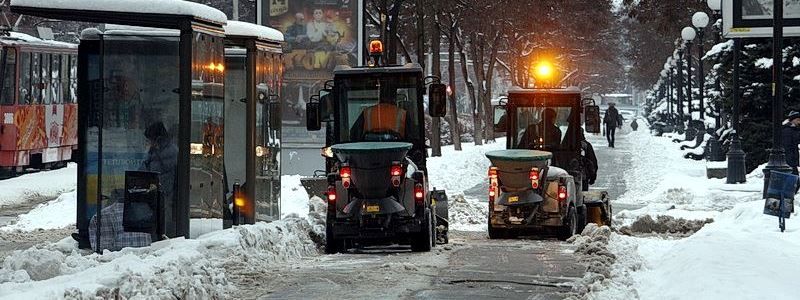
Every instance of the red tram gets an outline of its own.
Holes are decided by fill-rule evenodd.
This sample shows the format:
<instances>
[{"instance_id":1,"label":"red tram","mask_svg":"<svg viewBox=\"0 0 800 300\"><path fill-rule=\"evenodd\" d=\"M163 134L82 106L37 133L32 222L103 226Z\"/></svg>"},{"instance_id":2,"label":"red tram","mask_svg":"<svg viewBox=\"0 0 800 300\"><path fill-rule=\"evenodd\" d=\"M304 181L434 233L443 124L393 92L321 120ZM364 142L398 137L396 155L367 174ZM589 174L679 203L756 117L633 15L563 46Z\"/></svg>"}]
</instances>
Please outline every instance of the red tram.
<instances>
[{"instance_id":1,"label":"red tram","mask_svg":"<svg viewBox=\"0 0 800 300\"><path fill-rule=\"evenodd\" d=\"M28 168L55 168L65 166L71 159L77 143L77 45L68 43L43 40L25 34L14 32L1 32L0 37L0 77L3 81L0 85L0 178L12 176Z\"/></svg>"}]
</instances>

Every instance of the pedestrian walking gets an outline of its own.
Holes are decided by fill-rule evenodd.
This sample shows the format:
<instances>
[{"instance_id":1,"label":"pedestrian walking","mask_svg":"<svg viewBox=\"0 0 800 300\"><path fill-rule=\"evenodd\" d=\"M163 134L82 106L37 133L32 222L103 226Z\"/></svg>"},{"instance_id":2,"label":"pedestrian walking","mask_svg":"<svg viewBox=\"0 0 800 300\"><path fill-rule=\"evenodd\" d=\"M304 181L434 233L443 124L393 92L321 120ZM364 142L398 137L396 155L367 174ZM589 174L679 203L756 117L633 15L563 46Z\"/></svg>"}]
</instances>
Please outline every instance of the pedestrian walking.
<instances>
[{"instance_id":1,"label":"pedestrian walking","mask_svg":"<svg viewBox=\"0 0 800 300\"><path fill-rule=\"evenodd\" d=\"M622 119L618 111L615 106L615 103L611 102L607 104L609 106L605 114L603 121L605 125L606 131L606 135L609 147L614 148L615 146L615 133L617 128L622 126Z\"/></svg>"}]
</instances>

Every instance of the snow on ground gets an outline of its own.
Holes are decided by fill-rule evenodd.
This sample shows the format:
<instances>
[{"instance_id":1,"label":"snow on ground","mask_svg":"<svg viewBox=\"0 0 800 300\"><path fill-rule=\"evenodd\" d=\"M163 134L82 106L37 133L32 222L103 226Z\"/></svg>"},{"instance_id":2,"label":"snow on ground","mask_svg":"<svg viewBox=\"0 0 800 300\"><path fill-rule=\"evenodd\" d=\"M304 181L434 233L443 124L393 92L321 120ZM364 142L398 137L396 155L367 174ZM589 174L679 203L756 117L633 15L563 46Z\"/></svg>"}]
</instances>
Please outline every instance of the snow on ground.
<instances>
[{"instance_id":1,"label":"snow on ground","mask_svg":"<svg viewBox=\"0 0 800 300\"><path fill-rule=\"evenodd\" d=\"M75 224L75 219L77 210L76 193L77 192L73 191L62 194L56 199L50 202L44 203L39 205L29 212L18 217L16 223L4 227L0 227L1 231L31 231L41 229L57 229L66 227Z\"/></svg>"},{"instance_id":2,"label":"snow on ground","mask_svg":"<svg viewBox=\"0 0 800 300\"><path fill-rule=\"evenodd\" d=\"M281 218L284 218L292 214L295 214L300 217L303 218L307 217L309 213L309 195L301 184L300 179L303 176L297 175L283 175L281 178Z\"/></svg>"},{"instance_id":3,"label":"snow on ground","mask_svg":"<svg viewBox=\"0 0 800 300\"><path fill-rule=\"evenodd\" d=\"M0 299L50 299L99 297L104 298L175 298L193 299L224 298L234 287L226 277L224 267L228 264L238 264L245 261L250 265L257 265L266 268L271 264L289 261L305 256L318 254L320 236L324 231L324 226L319 226L324 215L324 202L317 198L309 203L313 211L308 218L291 217L275 222L241 226L226 230L212 232L195 239L174 239L158 242L143 248L128 248L118 252L107 252L102 255L81 253L75 241L68 237L57 243L43 244L13 254L5 259L0 270Z\"/></svg>"},{"instance_id":4,"label":"snow on ground","mask_svg":"<svg viewBox=\"0 0 800 300\"><path fill-rule=\"evenodd\" d=\"M67 167L55 170L38 172L0 181L0 207L15 205L21 205L32 201L57 198L63 193L74 190L77 183L77 165L71 162Z\"/></svg>"},{"instance_id":5,"label":"snow on ground","mask_svg":"<svg viewBox=\"0 0 800 300\"><path fill-rule=\"evenodd\" d=\"M698 220L712 217L714 221L688 237L662 235L646 237L633 237L612 233L607 248L616 258L609 275L588 283L586 299L792 299L797 297L788 292L794 285L796 271L800 266L800 223L796 222L797 214L787 221L787 232L779 232L777 218L763 214L764 201L760 198L763 179L761 167L748 175L746 184L726 185L723 179L705 179L705 163L683 159L678 145L669 139L650 136L646 134L635 133L632 153L634 162L627 184L629 191L616 202L645 205L641 209L615 214L615 225L628 225L641 216L668 216Z\"/></svg>"},{"instance_id":6,"label":"snow on ground","mask_svg":"<svg viewBox=\"0 0 800 300\"><path fill-rule=\"evenodd\" d=\"M444 189L447 193L449 201L449 209L450 229L462 231L485 231L488 211L488 190L483 198L467 195L467 191L487 182L490 162L484 155L487 151L505 149L506 138L499 138L493 143L477 146L472 143L462 143L462 151L455 151L453 146L442 147L442 157L430 157L427 162L430 184L431 188Z\"/></svg>"}]
</instances>

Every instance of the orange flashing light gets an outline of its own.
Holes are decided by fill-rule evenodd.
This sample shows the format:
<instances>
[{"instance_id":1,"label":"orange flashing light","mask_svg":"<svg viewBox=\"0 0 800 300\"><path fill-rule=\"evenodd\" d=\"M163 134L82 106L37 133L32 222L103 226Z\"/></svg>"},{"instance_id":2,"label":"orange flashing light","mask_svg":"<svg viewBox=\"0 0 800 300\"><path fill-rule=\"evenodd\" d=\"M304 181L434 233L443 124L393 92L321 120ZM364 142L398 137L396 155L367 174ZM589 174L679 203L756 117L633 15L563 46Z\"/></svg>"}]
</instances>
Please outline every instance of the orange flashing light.
<instances>
[{"instance_id":1,"label":"orange flashing light","mask_svg":"<svg viewBox=\"0 0 800 300\"><path fill-rule=\"evenodd\" d=\"M384 50L383 43L379 40L374 40L370 42L369 47L369 53L372 55L382 55L382 54Z\"/></svg>"}]
</instances>

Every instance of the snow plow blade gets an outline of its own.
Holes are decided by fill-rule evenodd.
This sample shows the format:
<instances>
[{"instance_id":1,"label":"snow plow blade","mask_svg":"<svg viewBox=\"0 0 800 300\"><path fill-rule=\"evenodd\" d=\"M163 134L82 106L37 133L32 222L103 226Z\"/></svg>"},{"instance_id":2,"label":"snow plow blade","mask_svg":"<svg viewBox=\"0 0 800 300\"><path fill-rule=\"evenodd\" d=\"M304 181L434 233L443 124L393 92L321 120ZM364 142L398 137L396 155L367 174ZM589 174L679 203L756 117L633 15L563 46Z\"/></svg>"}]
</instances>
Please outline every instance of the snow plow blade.
<instances>
[{"instance_id":1,"label":"snow plow blade","mask_svg":"<svg viewBox=\"0 0 800 300\"><path fill-rule=\"evenodd\" d=\"M586 191L584 194L584 203L587 209L586 220L587 223L594 223L600 226L607 226L611 227L612 223L612 209L607 191Z\"/></svg>"},{"instance_id":2,"label":"snow plow blade","mask_svg":"<svg viewBox=\"0 0 800 300\"><path fill-rule=\"evenodd\" d=\"M305 178L301 178L301 183L302 185L309 195L309 197L317 196L321 198L325 199L325 194L327 191L328 185L328 181L326 177L309 177Z\"/></svg>"}]
</instances>

